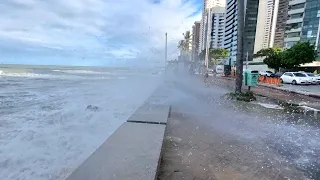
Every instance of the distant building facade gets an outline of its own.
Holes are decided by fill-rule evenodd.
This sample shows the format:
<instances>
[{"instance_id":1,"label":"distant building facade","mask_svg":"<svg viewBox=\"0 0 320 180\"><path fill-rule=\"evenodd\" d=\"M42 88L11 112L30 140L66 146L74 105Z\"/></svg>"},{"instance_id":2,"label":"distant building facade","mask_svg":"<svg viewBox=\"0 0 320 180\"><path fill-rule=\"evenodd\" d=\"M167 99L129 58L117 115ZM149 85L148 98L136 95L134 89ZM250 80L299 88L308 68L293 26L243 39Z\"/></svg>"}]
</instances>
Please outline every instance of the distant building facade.
<instances>
[{"instance_id":1,"label":"distant building facade","mask_svg":"<svg viewBox=\"0 0 320 180\"><path fill-rule=\"evenodd\" d=\"M198 55L200 52L199 53L200 37L200 31L201 21L196 21L193 26L192 29L192 59L193 61L197 61L198 59Z\"/></svg>"},{"instance_id":2,"label":"distant building facade","mask_svg":"<svg viewBox=\"0 0 320 180\"><path fill-rule=\"evenodd\" d=\"M238 16L237 0L227 0L226 13L225 27L224 44L224 48L228 49L230 53L229 62L228 64L234 65L236 60L237 52L238 23L238 19L237 14ZM245 14L245 18L244 37L244 53L248 54L248 59L250 62L253 58L254 49L256 33L258 14L259 5L259 1L263 0L245 0L245 7L246 9Z\"/></svg>"},{"instance_id":3,"label":"distant building facade","mask_svg":"<svg viewBox=\"0 0 320 180\"><path fill-rule=\"evenodd\" d=\"M284 41L285 42L284 47L286 49L291 47L296 43L301 40L301 35L305 10L306 0L291 0L289 1L288 14L288 18L286 23L286 27ZM316 17L317 16L313 17L316 18Z\"/></svg>"},{"instance_id":4,"label":"distant building facade","mask_svg":"<svg viewBox=\"0 0 320 180\"><path fill-rule=\"evenodd\" d=\"M256 32L255 39L254 49L254 53L257 53L259 50L271 47L273 47L274 43L276 27L277 19L277 12L278 8L279 0L266 0L262 1L262 0L259 3L258 16Z\"/></svg>"},{"instance_id":5,"label":"distant building facade","mask_svg":"<svg viewBox=\"0 0 320 180\"><path fill-rule=\"evenodd\" d=\"M319 29L320 27L320 22L319 18L320 14L320 0L306 0L305 12L304 16L302 29L301 34L301 40L304 41L308 41L312 44L316 44L314 45L317 46L318 54L320 50L319 36L320 31ZM316 45L317 38L318 37L318 41Z\"/></svg>"},{"instance_id":6,"label":"distant building facade","mask_svg":"<svg viewBox=\"0 0 320 180\"><path fill-rule=\"evenodd\" d=\"M200 27L200 35L199 42L200 40L199 48L199 52L201 52L201 50L205 49L205 44L206 34L207 28L206 30L208 19L208 10L209 10L214 7L225 7L226 5L226 0L203 0L203 4L202 15Z\"/></svg>"},{"instance_id":7,"label":"distant building facade","mask_svg":"<svg viewBox=\"0 0 320 180\"><path fill-rule=\"evenodd\" d=\"M225 8L223 7L214 7L212 8L211 9L211 27L210 38L211 36L210 43L210 48L223 48L224 46L224 42L225 24L225 15L226 17Z\"/></svg>"},{"instance_id":8,"label":"distant building facade","mask_svg":"<svg viewBox=\"0 0 320 180\"><path fill-rule=\"evenodd\" d=\"M286 28L286 22L288 17L289 1L291 0L276 0L279 1L274 3L278 6L277 7L275 10L276 16L276 23L275 30L274 41L273 46L275 46L283 48L284 46L284 40Z\"/></svg>"}]
</instances>

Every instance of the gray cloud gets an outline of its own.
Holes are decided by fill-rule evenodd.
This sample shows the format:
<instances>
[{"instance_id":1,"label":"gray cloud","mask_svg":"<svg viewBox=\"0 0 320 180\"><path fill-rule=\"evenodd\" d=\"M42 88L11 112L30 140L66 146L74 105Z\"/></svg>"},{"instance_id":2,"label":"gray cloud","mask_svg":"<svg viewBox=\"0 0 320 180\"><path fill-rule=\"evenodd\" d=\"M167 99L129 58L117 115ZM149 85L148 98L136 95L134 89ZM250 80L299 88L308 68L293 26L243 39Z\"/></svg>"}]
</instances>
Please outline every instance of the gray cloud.
<instances>
[{"instance_id":1,"label":"gray cloud","mask_svg":"<svg viewBox=\"0 0 320 180\"><path fill-rule=\"evenodd\" d=\"M33 51L37 53L46 49L46 51L69 53L75 55L118 58L126 58L131 59L138 56L158 56L163 48L164 38L164 33L168 31L170 43L172 43L170 52L176 49L176 42L182 37L181 33L190 28L195 20L199 20L201 14L190 17L198 8L195 4L189 1L182 4L180 0L165 0L155 3L149 0L49 0L45 1L35 0L2 0L0 3L0 47L6 46L7 53L10 48L15 49L26 49L22 52L29 51ZM7 46L4 42L10 42L11 46ZM154 50L160 51L156 54Z\"/></svg>"}]
</instances>

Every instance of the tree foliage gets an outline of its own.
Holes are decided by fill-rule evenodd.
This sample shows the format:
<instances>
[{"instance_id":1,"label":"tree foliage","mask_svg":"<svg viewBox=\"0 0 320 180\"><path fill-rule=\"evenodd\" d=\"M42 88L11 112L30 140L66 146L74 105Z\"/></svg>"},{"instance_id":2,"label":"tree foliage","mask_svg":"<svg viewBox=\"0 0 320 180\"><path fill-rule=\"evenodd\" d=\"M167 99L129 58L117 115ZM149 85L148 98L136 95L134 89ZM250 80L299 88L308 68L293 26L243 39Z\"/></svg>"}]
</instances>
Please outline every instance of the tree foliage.
<instances>
[{"instance_id":1,"label":"tree foliage","mask_svg":"<svg viewBox=\"0 0 320 180\"><path fill-rule=\"evenodd\" d=\"M302 64L309 63L315 61L317 54L315 50L315 46L311 44L308 42L297 42L295 45L285 51L284 51L282 60L282 64L283 64L285 68L293 68L297 67Z\"/></svg>"},{"instance_id":2,"label":"tree foliage","mask_svg":"<svg viewBox=\"0 0 320 180\"><path fill-rule=\"evenodd\" d=\"M222 59L224 59L228 57L229 55L229 51L227 49L221 48L213 48L209 49L209 58L210 64L215 65L217 64L217 60ZM205 60L206 49L205 49L201 51L199 55L199 59L201 60Z\"/></svg>"},{"instance_id":3,"label":"tree foliage","mask_svg":"<svg viewBox=\"0 0 320 180\"><path fill-rule=\"evenodd\" d=\"M281 48L277 47L273 47L273 48L262 49L255 54L254 57L264 57L266 58L262 61L266 64L267 64L269 68L275 69L277 72L282 66L282 52L283 52Z\"/></svg>"},{"instance_id":4,"label":"tree foliage","mask_svg":"<svg viewBox=\"0 0 320 180\"><path fill-rule=\"evenodd\" d=\"M224 59L228 57L229 55L229 51L227 49L221 48L211 48L209 51L210 63L214 65L218 64L217 63L217 60L222 59Z\"/></svg>"},{"instance_id":5,"label":"tree foliage","mask_svg":"<svg viewBox=\"0 0 320 180\"><path fill-rule=\"evenodd\" d=\"M178 43L178 47L180 50L182 54L181 54L183 57L188 59L190 55L191 38L192 36L190 32L191 31L186 31L186 33L183 33L183 40L180 40Z\"/></svg>"},{"instance_id":6,"label":"tree foliage","mask_svg":"<svg viewBox=\"0 0 320 180\"><path fill-rule=\"evenodd\" d=\"M254 56L255 57L265 57L264 62L264 63L268 65L268 67L276 70L277 71L281 68L291 69L299 66L302 64L309 63L315 60L317 54L315 50L314 52L314 46L312 45L308 42L297 42L296 44L291 47L291 48L284 51L282 51L282 49L278 47L263 49L257 52Z\"/></svg>"}]
</instances>

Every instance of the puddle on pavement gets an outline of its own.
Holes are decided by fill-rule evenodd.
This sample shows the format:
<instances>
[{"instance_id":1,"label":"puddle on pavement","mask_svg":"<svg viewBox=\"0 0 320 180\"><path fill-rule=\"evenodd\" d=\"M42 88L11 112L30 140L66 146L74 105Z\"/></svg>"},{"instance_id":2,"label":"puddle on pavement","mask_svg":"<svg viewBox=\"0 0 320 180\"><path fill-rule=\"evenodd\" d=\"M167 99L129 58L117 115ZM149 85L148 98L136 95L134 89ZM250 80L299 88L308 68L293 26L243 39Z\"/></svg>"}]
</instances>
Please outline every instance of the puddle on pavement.
<instances>
[{"instance_id":1,"label":"puddle on pavement","mask_svg":"<svg viewBox=\"0 0 320 180\"><path fill-rule=\"evenodd\" d=\"M258 102L253 102L251 103L256 104L268 109L272 109L283 110L284 108L282 106L275 104L262 103Z\"/></svg>"}]
</instances>

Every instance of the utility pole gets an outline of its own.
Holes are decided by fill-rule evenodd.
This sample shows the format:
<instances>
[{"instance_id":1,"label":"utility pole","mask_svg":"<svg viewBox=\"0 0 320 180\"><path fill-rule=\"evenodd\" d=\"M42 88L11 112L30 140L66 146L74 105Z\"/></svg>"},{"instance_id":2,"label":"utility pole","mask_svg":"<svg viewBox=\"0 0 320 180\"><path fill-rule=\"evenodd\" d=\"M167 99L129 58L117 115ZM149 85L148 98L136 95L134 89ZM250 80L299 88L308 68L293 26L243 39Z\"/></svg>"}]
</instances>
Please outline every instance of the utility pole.
<instances>
[{"instance_id":1,"label":"utility pole","mask_svg":"<svg viewBox=\"0 0 320 180\"><path fill-rule=\"evenodd\" d=\"M167 66L166 68L167 58L167 33L165 33L165 60L164 64L165 68L165 73L167 68Z\"/></svg>"},{"instance_id":2,"label":"utility pole","mask_svg":"<svg viewBox=\"0 0 320 180\"><path fill-rule=\"evenodd\" d=\"M319 19L318 29L316 38L315 49L317 52L318 47L320 32L320 10L318 10L317 15L317 16Z\"/></svg>"},{"instance_id":3,"label":"utility pole","mask_svg":"<svg viewBox=\"0 0 320 180\"><path fill-rule=\"evenodd\" d=\"M248 69L248 56L249 56L247 51L246 56L246 69Z\"/></svg>"},{"instance_id":4,"label":"utility pole","mask_svg":"<svg viewBox=\"0 0 320 180\"><path fill-rule=\"evenodd\" d=\"M238 19L237 28L238 32L237 39L237 50L236 69L236 85L235 92L237 93L241 93L242 88L243 72L243 49L244 51L243 44L244 27L245 19L245 7L244 5L245 1L243 0L237 0L238 14L237 13Z\"/></svg>"},{"instance_id":5,"label":"utility pole","mask_svg":"<svg viewBox=\"0 0 320 180\"><path fill-rule=\"evenodd\" d=\"M206 33L207 31L206 42L206 46L205 51L206 49L205 60L206 69L208 72L209 66L209 51L211 39L211 9L206 9L208 10L207 17L208 15L207 20L207 28Z\"/></svg>"}]
</instances>

